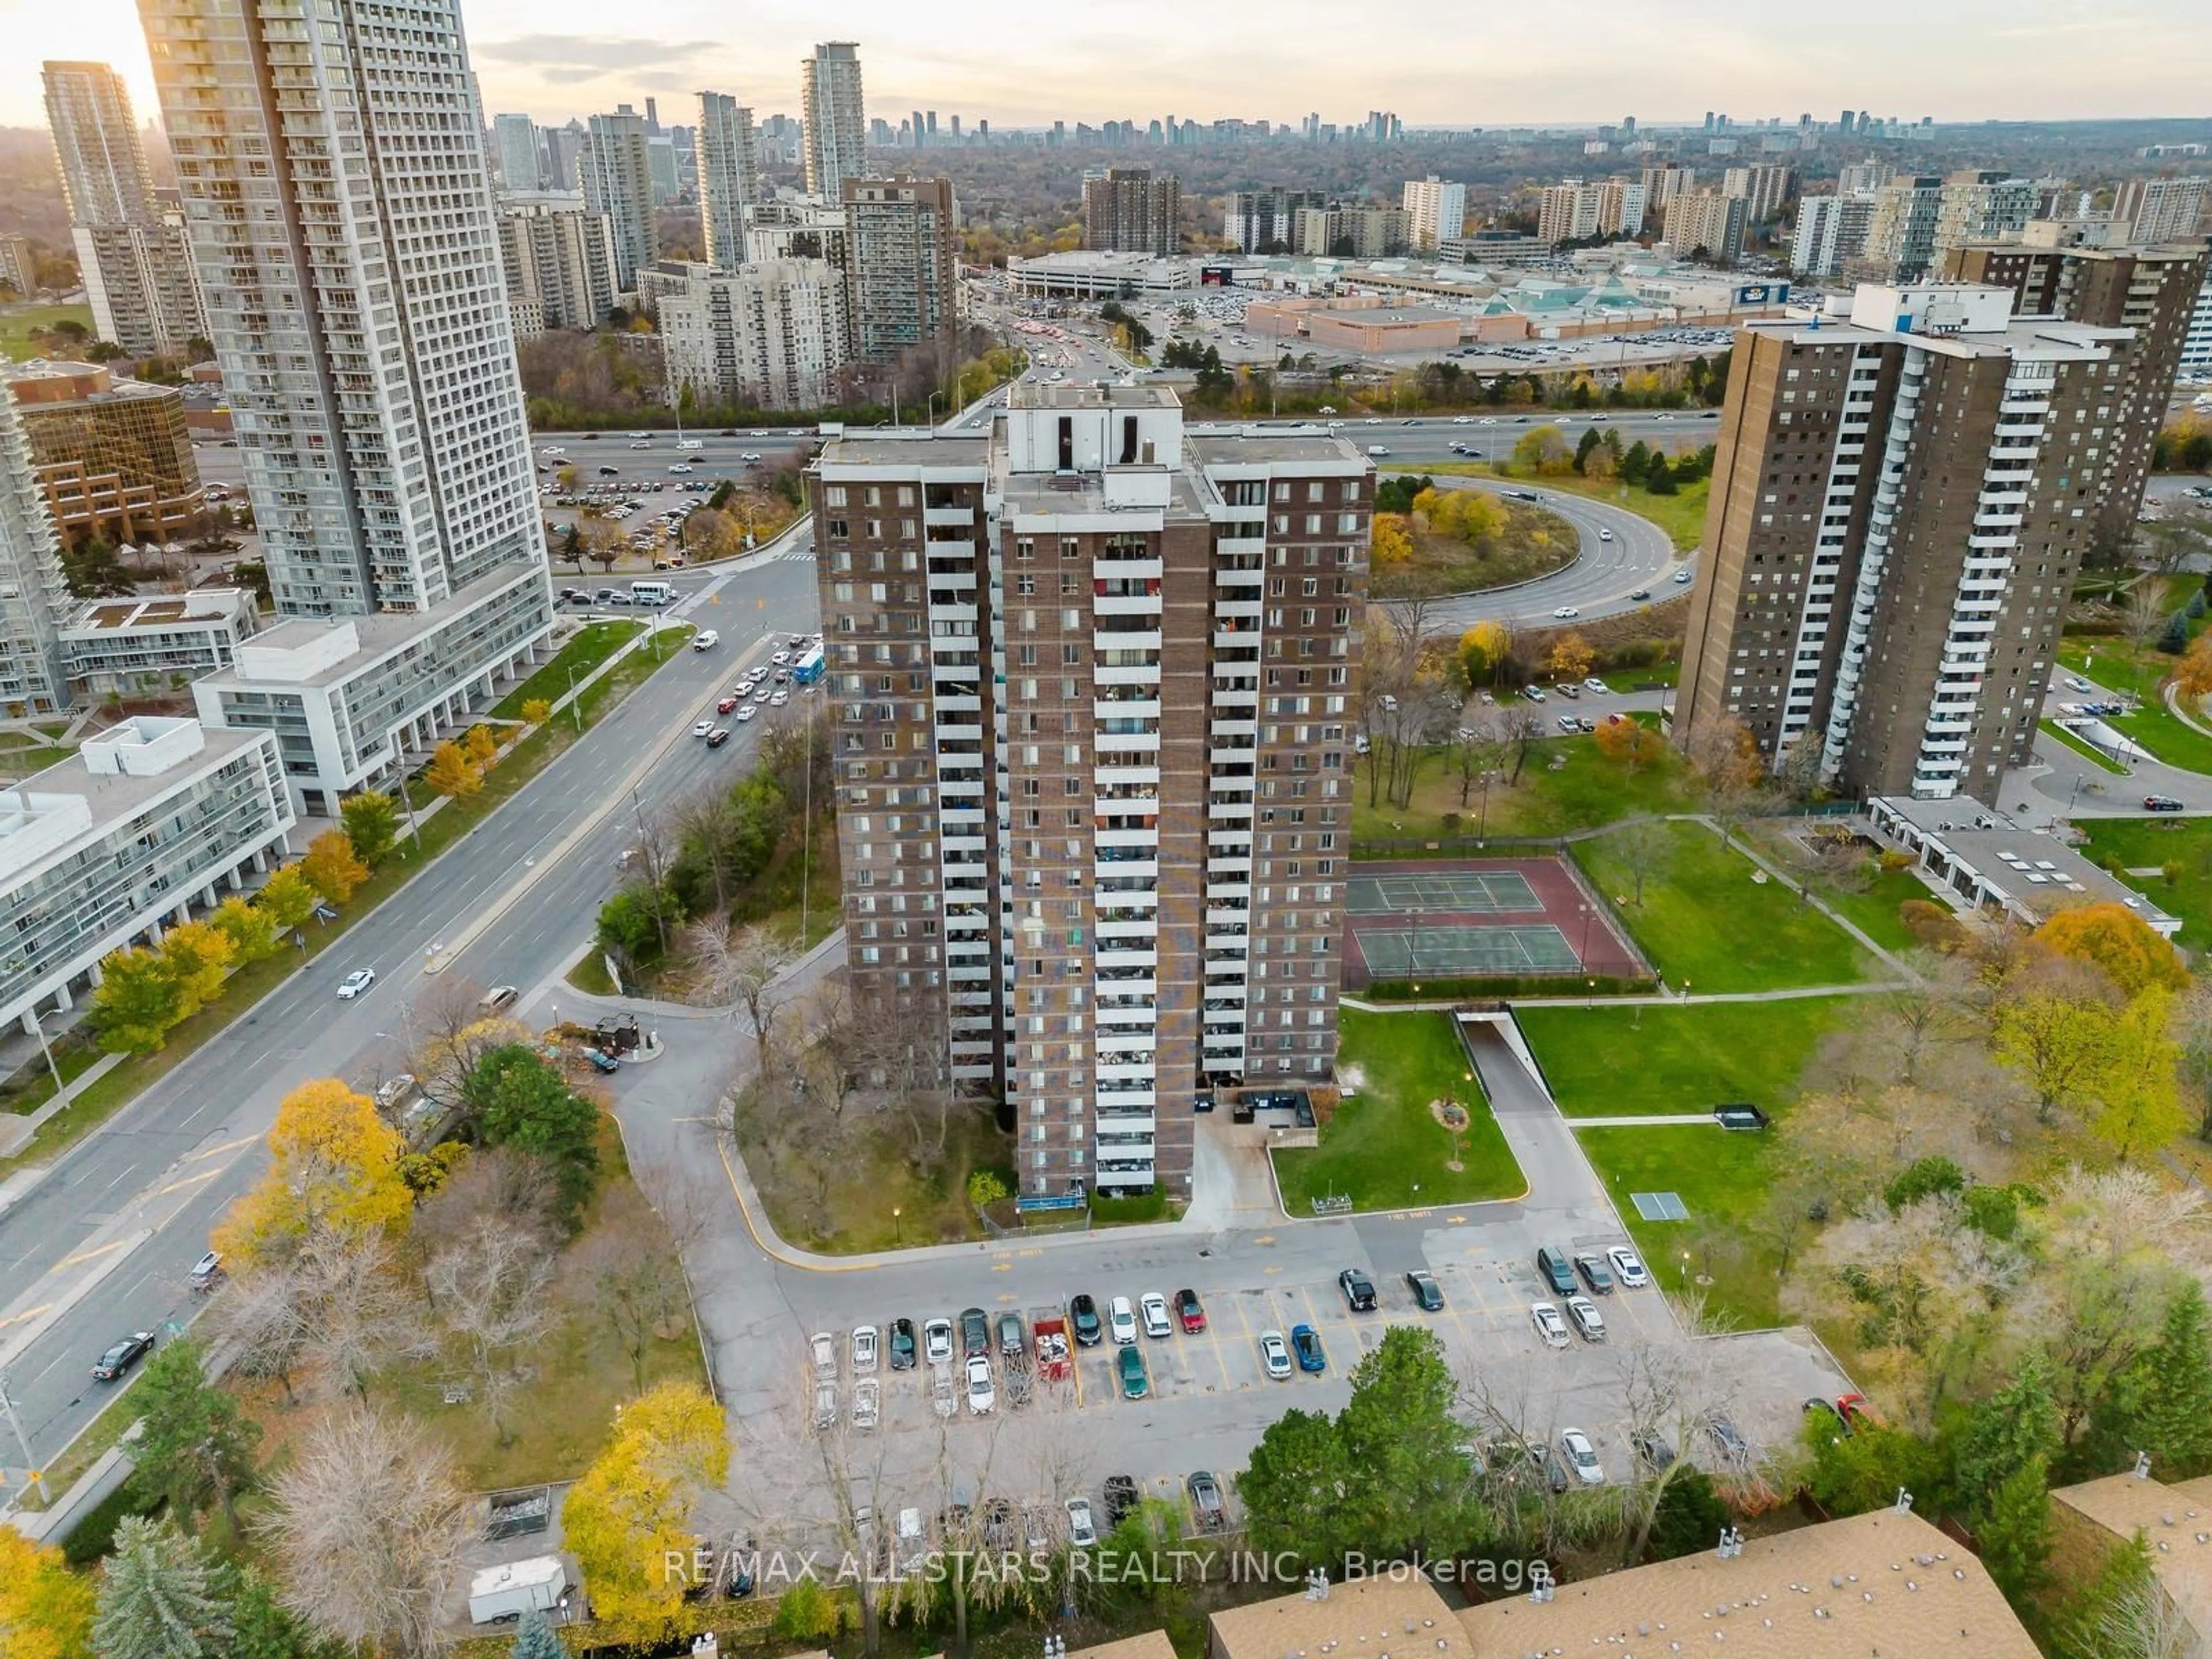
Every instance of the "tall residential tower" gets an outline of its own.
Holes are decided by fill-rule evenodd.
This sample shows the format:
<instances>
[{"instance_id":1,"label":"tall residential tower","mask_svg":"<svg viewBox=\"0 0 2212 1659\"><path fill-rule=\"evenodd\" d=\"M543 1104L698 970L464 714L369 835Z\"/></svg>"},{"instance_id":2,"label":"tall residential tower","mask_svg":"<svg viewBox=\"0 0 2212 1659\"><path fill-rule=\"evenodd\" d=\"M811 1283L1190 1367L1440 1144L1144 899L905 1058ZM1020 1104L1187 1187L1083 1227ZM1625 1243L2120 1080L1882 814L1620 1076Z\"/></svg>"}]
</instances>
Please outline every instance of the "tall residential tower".
<instances>
[{"instance_id":1,"label":"tall residential tower","mask_svg":"<svg viewBox=\"0 0 2212 1659\"><path fill-rule=\"evenodd\" d=\"M810 474L828 646L849 985L863 1016L907 1052L932 1054L957 1086L1000 1092L1016 1115L1019 1183L1024 1194L1189 1191L1195 1096L1216 1089L1319 1081L1332 1075L1350 828L1352 651L1365 591L1373 470L1352 444L1323 434L1193 434L1166 387L1023 384L988 434L876 434L831 441Z\"/></svg>"},{"instance_id":2,"label":"tall residential tower","mask_svg":"<svg viewBox=\"0 0 2212 1659\"><path fill-rule=\"evenodd\" d=\"M748 210L763 198L751 112L728 94L703 91L699 94L699 121L695 133L696 166L707 264L719 270L731 270L747 261L745 227Z\"/></svg>"},{"instance_id":3,"label":"tall residential tower","mask_svg":"<svg viewBox=\"0 0 2212 1659\"><path fill-rule=\"evenodd\" d=\"M400 20L378 0L276 0L246 9L224 0L142 0L141 11L264 556L282 621L241 649L234 669L195 684L201 715L211 724L275 728L286 770L310 810L332 811L339 794L389 774L489 696L494 681L532 656L551 629L548 570L481 121L456 0L418 0Z\"/></svg>"},{"instance_id":4,"label":"tall residential tower","mask_svg":"<svg viewBox=\"0 0 2212 1659\"><path fill-rule=\"evenodd\" d=\"M47 114L74 242L97 334L134 356L180 354L206 327L181 227L155 201L141 137L125 83L112 68L101 63L49 62L43 66Z\"/></svg>"},{"instance_id":5,"label":"tall residential tower","mask_svg":"<svg viewBox=\"0 0 2212 1659\"><path fill-rule=\"evenodd\" d=\"M1736 333L1705 533L1705 564L1693 594L1674 730L1686 744L1717 723L1739 720L1771 763L1805 742L1820 745L1820 775L1855 793L1993 799L2002 773L2028 760L2072 584L2108 493L2141 475L2132 454L2149 443L2156 425L2125 408L2137 331L2059 319L2014 317L2008 289L1942 283L1860 288L1844 317L1748 324Z\"/></svg>"},{"instance_id":6,"label":"tall residential tower","mask_svg":"<svg viewBox=\"0 0 2212 1659\"><path fill-rule=\"evenodd\" d=\"M578 155L578 175L586 206L610 219L616 248L616 287L620 291L631 290L636 271L653 261L659 251L649 143L645 120L625 104L614 113L591 116Z\"/></svg>"},{"instance_id":7,"label":"tall residential tower","mask_svg":"<svg viewBox=\"0 0 2212 1659\"><path fill-rule=\"evenodd\" d=\"M842 180L866 176L866 126L861 67L854 42L832 42L817 45L812 56L802 62L802 100L805 126L805 185L808 194L832 203L839 198Z\"/></svg>"}]
</instances>

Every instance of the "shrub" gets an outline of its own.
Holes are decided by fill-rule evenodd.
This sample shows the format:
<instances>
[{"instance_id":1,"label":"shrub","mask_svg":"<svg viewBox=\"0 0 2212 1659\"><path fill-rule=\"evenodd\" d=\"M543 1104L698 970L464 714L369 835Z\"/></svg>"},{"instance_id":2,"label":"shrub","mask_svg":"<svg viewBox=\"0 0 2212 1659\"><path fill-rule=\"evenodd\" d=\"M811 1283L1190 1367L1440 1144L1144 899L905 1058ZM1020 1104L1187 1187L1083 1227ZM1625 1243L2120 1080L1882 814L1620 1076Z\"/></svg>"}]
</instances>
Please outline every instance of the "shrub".
<instances>
[{"instance_id":1,"label":"shrub","mask_svg":"<svg viewBox=\"0 0 2212 1659\"><path fill-rule=\"evenodd\" d=\"M1962 948L1967 941L1966 931L1948 908L1929 900L1914 899L1905 901L1899 908L1899 921L1923 947L1948 955Z\"/></svg>"}]
</instances>

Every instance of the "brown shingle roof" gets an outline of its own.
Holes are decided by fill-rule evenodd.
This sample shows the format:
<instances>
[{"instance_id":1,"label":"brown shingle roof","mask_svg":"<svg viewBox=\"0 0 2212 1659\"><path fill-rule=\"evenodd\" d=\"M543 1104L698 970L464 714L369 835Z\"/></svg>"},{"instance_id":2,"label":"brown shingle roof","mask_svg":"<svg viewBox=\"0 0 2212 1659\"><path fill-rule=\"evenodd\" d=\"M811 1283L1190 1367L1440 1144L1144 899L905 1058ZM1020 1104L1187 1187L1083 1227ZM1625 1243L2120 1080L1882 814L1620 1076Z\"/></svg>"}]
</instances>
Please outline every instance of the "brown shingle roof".
<instances>
[{"instance_id":1,"label":"brown shingle roof","mask_svg":"<svg viewBox=\"0 0 2212 1659\"><path fill-rule=\"evenodd\" d=\"M1324 1599L1309 1600L1303 1593L1216 1613L1211 1618L1213 1659L1471 1659L1466 1636L1437 1589L1418 1574L1396 1578L1377 1577L1332 1585Z\"/></svg>"},{"instance_id":2,"label":"brown shingle roof","mask_svg":"<svg viewBox=\"0 0 2212 1659\"><path fill-rule=\"evenodd\" d=\"M2212 1476L2172 1485L2122 1474L2053 1491L2051 1498L2112 1531L2115 1542L2125 1542L2141 1530L2149 1544L2153 1570L2172 1601L2197 1632L2212 1630Z\"/></svg>"},{"instance_id":3,"label":"brown shingle roof","mask_svg":"<svg viewBox=\"0 0 2212 1659\"><path fill-rule=\"evenodd\" d=\"M1726 1656L1724 1659L1921 1659L1952 1654L1961 1659L2037 1659L2038 1650L1972 1553L1918 1516L1884 1510L1745 1542L1741 1556L1723 1561L1712 1552L1557 1587L1553 1601L1500 1601L1457 1614L1473 1644L1473 1659L1521 1659L1531 1654L1603 1654L1607 1659L1658 1659L1693 1653Z\"/></svg>"}]
</instances>

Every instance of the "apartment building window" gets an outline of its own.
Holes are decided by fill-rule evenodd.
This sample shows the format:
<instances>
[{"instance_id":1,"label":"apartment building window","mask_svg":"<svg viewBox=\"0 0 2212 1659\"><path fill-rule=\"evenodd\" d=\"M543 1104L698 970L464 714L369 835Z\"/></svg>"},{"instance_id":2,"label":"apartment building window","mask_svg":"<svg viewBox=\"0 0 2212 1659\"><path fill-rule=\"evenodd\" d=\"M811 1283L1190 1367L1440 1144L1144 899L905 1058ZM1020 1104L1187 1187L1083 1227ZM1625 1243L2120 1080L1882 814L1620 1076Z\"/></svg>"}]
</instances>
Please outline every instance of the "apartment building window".
<instances>
[{"instance_id":1,"label":"apartment building window","mask_svg":"<svg viewBox=\"0 0 2212 1659\"><path fill-rule=\"evenodd\" d=\"M844 507L848 503L848 492L845 487L841 485L829 485L824 488L824 505L830 507Z\"/></svg>"},{"instance_id":2,"label":"apartment building window","mask_svg":"<svg viewBox=\"0 0 2212 1659\"><path fill-rule=\"evenodd\" d=\"M1015 547L1015 557L1018 562L1029 562L1034 559L1034 543L1031 538L1024 538L1016 539Z\"/></svg>"}]
</instances>

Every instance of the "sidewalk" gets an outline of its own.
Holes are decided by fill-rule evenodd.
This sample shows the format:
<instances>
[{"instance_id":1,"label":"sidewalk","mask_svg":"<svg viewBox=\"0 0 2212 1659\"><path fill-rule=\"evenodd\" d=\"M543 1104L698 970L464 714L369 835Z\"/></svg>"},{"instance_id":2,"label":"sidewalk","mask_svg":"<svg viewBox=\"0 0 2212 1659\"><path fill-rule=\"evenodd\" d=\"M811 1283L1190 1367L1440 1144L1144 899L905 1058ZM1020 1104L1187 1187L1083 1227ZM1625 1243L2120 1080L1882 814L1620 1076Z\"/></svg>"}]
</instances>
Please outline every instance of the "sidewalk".
<instances>
[{"instance_id":1,"label":"sidewalk","mask_svg":"<svg viewBox=\"0 0 2212 1659\"><path fill-rule=\"evenodd\" d=\"M0 1115L0 1158L10 1157L21 1146L28 1144L39 1128L67 1107L78 1093L100 1079L122 1062L125 1055L109 1052L67 1084L56 1095L31 1113Z\"/></svg>"}]
</instances>

